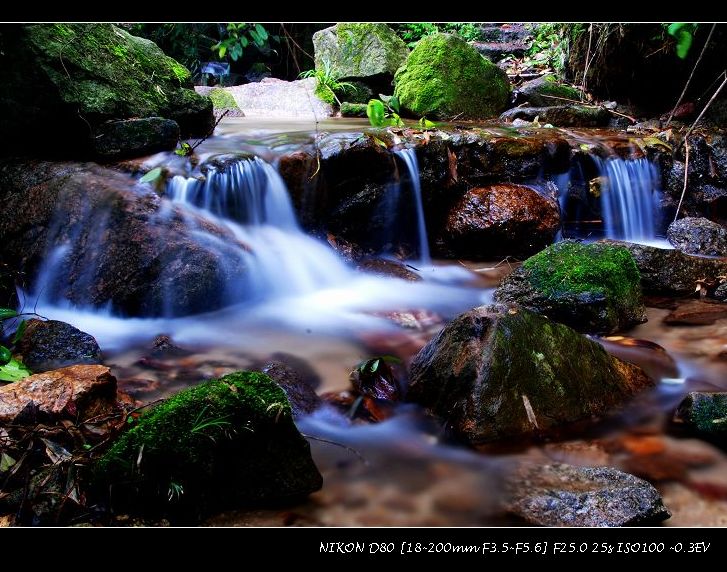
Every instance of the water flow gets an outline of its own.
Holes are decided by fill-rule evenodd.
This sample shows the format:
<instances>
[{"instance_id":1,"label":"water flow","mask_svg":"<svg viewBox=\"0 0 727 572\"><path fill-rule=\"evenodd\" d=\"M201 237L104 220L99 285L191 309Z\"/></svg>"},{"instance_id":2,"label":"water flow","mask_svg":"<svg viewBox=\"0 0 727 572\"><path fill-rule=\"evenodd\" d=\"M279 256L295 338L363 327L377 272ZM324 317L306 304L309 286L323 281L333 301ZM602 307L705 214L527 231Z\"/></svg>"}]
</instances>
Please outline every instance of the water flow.
<instances>
[{"instance_id":1,"label":"water flow","mask_svg":"<svg viewBox=\"0 0 727 572\"><path fill-rule=\"evenodd\" d=\"M407 168L413 196L416 217L419 261L420 265L425 266L430 266L431 262L425 218L424 213L418 163L415 149L405 149L396 151L396 155L401 158Z\"/></svg>"},{"instance_id":2,"label":"water flow","mask_svg":"<svg viewBox=\"0 0 727 572\"><path fill-rule=\"evenodd\" d=\"M607 237L635 242L648 242L656 239L656 222L659 192L659 175L656 167L646 158L627 160L616 158L601 159L593 157L603 177L604 182L601 192L602 216Z\"/></svg>"}]
</instances>

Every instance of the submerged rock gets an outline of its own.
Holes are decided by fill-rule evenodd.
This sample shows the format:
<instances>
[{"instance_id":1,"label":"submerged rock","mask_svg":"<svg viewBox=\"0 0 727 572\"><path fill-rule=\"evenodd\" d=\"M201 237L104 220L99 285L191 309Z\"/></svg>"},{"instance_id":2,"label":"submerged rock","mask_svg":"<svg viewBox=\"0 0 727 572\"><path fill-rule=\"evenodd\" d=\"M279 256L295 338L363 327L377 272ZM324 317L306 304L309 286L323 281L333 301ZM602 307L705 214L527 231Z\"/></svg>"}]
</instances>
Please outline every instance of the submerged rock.
<instances>
[{"instance_id":1,"label":"submerged rock","mask_svg":"<svg viewBox=\"0 0 727 572\"><path fill-rule=\"evenodd\" d=\"M504 121L513 121L517 119L533 121L537 118L540 124L550 124L556 127L603 127L609 124L610 114L607 110L600 107L581 105L552 105L541 107L518 107L507 111L499 117Z\"/></svg>"},{"instance_id":2,"label":"submerged rock","mask_svg":"<svg viewBox=\"0 0 727 572\"><path fill-rule=\"evenodd\" d=\"M572 241L561 241L525 261L521 267L504 279L494 295L495 301L514 303L568 325L579 331L589 333L612 333L646 321L645 309L642 302L639 271L629 251L623 248L602 244L584 244Z\"/></svg>"},{"instance_id":3,"label":"submerged rock","mask_svg":"<svg viewBox=\"0 0 727 572\"><path fill-rule=\"evenodd\" d=\"M460 437L475 445L502 438L534 436L570 423L593 419L622 404L653 383L641 369L611 356L599 345L568 327L523 309L501 305L480 307L460 315L449 324L416 355L411 365L410 385L407 399L425 406L445 420Z\"/></svg>"},{"instance_id":4,"label":"submerged rock","mask_svg":"<svg viewBox=\"0 0 727 572\"><path fill-rule=\"evenodd\" d=\"M679 405L674 416L674 422L682 425L692 431L708 436L724 438L727 434L727 392L690 392Z\"/></svg>"},{"instance_id":5,"label":"submerged rock","mask_svg":"<svg viewBox=\"0 0 727 572\"><path fill-rule=\"evenodd\" d=\"M664 505L659 492L649 483L632 475L608 467L579 467L563 464L546 465L525 465L507 480L509 485L507 509L532 524L543 526L574 526L613 527L656 523L669 518L671 514Z\"/></svg>"},{"instance_id":6,"label":"submerged rock","mask_svg":"<svg viewBox=\"0 0 727 572\"><path fill-rule=\"evenodd\" d=\"M509 256L529 256L551 243L560 227L560 218L558 205L554 200L547 198L528 186L505 183L469 189L450 211L440 241L442 250L450 256L478 260L490 260L494 257Z\"/></svg>"},{"instance_id":7,"label":"submerged rock","mask_svg":"<svg viewBox=\"0 0 727 572\"><path fill-rule=\"evenodd\" d=\"M241 505L254 505L299 499L320 488L322 479L311 458L309 445L294 426L290 406L283 390L264 374L253 372L236 372L183 391L142 414L132 428L122 435L96 464L94 474L100 488L111 486L111 506L147 511L180 512L194 517L218 508L230 508Z\"/></svg>"},{"instance_id":8,"label":"submerged rock","mask_svg":"<svg viewBox=\"0 0 727 572\"><path fill-rule=\"evenodd\" d=\"M679 305L664 318L664 323L671 325L708 325L713 324L720 319L727 318L727 303L704 300L693 300Z\"/></svg>"},{"instance_id":9,"label":"submerged rock","mask_svg":"<svg viewBox=\"0 0 727 572\"><path fill-rule=\"evenodd\" d=\"M102 360L101 350L94 337L64 322L53 320L44 321L36 319L27 321L27 327L23 336L18 345L18 351L22 356L23 363L34 372L38 373L77 364L100 364Z\"/></svg>"},{"instance_id":10,"label":"submerged rock","mask_svg":"<svg viewBox=\"0 0 727 572\"><path fill-rule=\"evenodd\" d=\"M421 39L395 76L396 92L402 107L417 116L446 119L457 117L463 119L479 119L491 117L501 112L509 102L511 88L506 73L481 55L459 36L447 34L435 34Z\"/></svg>"},{"instance_id":11,"label":"submerged rock","mask_svg":"<svg viewBox=\"0 0 727 572\"><path fill-rule=\"evenodd\" d=\"M290 404L291 410L294 417L299 417L313 412L321 405L322 401L313 388L299 372L288 364L282 361L271 361L264 364L259 370L269 377L279 385L285 393Z\"/></svg>"},{"instance_id":12,"label":"submerged rock","mask_svg":"<svg viewBox=\"0 0 727 572\"><path fill-rule=\"evenodd\" d=\"M686 217L673 222L667 230L667 237L670 243L682 252L691 254L727 257L727 230L722 225L701 217Z\"/></svg>"},{"instance_id":13,"label":"submerged rock","mask_svg":"<svg viewBox=\"0 0 727 572\"><path fill-rule=\"evenodd\" d=\"M0 423L10 423L29 408L33 409L32 418L40 417L52 422L67 419L82 422L88 419L116 411L118 406L117 398L116 379L112 376L108 367L97 365L75 365L57 370L36 374L19 381L0 387Z\"/></svg>"},{"instance_id":14,"label":"submerged rock","mask_svg":"<svg viewBox=\"0 0 727 572\"><path fill-rule=\"evenodd\" d=\"M549 74L542 77L531 80L522 84L516 91L516 103L528 102L530 106L537 107L545 107L562 105L566 99L572 102L579 102L581 99L581 92L575 88L558 82L556 76Z\"/></svg>"}]
</instances>

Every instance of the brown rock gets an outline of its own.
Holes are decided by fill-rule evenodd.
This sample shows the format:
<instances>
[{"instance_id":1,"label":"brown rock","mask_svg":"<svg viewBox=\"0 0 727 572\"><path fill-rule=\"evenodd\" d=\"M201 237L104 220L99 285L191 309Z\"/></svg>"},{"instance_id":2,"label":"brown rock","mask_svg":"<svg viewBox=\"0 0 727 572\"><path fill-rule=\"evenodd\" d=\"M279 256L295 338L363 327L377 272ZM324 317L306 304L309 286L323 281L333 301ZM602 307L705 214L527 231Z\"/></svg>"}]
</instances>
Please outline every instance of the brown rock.
<instances>
[{"instance_id":1,"label":"brown rock","mask_svg":"<svg viewBox=\"0 0 727 572\"><path fill-rule=\"evenodd\" d=\"M480 260L500 256L529 256L551 243L560 226L559 208L555 201L544 196L528 186L512 184L497 184L469 190L449 212L441 240L442 248L451 256Z\"/></svg>"},{"instance_id":2,"label":"brown rock","mask_svg":"<svg viewBox=\"0 0 727 572\"><path fill-rule=\"evenodd\" d=\"M0 423L9 423L28 406L35 403L39 413L55 419L63 417L84 420L113 411L117 408L116 395L116 379L112 376L108 367L97 365L76 365L69 367L34 375L17 382L0 387Z\"/></svg>"},{"instance_id":3,"label":"brown rock","mask_svg":"<svg viewBox=\"0 0 727 572\"><path fill-rule=\"evenodd\" d=\"M713 302L705 300L694 300L678 306L673 310L663 319L664 323L671 325L710 325L715 323L718 319L727 318L727 304L720 302Z\"/></svg>"}]
</instances>

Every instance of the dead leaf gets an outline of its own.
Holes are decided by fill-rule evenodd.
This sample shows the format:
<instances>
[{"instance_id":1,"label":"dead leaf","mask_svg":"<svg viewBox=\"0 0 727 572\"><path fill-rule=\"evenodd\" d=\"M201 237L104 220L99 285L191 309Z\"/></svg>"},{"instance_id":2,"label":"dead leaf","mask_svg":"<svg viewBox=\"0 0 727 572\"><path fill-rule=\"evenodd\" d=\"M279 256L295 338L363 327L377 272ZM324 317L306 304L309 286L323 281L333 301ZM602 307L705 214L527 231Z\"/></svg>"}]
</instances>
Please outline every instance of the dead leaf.
<instances>
[{"instance_id":1,"label":"dead leaf","mask_svg":"<svg viewBox=\"0 0 727 572\"><path fill-rule=\"evenodd\" d=\"M56 443L42 437L41 440L46 446L46 454L50 460L53 464L57 464L71 459L72 455L64 448Z\"/></svg>"},{"instance_id":2,"label":"dead leaf","mask_svg":"<svg viewBox=\"0 0 727 572\"><path fill-rule=\"evenodd\" d=\"M451 178L454 182L458 182L457 164L457 160L456 156L452 150L448 148L447 150L448 154L448 161L449 173Z\"/></svg>"}]
</instances>

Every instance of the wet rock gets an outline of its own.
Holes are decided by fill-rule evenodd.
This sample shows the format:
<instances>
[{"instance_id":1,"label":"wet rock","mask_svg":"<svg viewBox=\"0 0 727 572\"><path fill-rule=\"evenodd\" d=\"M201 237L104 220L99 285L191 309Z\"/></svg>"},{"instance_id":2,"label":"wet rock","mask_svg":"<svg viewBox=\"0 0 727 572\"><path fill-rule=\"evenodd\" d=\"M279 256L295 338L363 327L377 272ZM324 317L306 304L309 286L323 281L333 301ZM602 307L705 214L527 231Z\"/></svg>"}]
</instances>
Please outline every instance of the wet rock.
<instances>
[{"instance_id":1,"label":"wet rock","mask_svg":"<svg viewBox=\"0 0 727 572\"><path fill-rule=\"evenodd\" d=\"M553 200L545 197L529 186L510 184L497 184L471 189L450 210L439 244L442 250L450 256L475 260L486 260L509 255L523 257L533 254L551 243L560 227L559 205Z\"/></svg>"},{"instance_id":2,"label":"wet rock","mask_svg":"<svg viewBox=\"0 0 727 572\"><path fill-rule=\"evenodd\" d=\"M93 417L117 411L117 402L116 379L112 376L108 367L97 365L75 365L60 369L30 376L20 381L0 387L0 423L10 423L30 406L36 409L38 415L46 417L50 420L68 419L82 421Z\"/></svg>"},{"instance_id":3,"label":"wet rock","mask_svg":"<svg viewBox=\"0 0 727 572\"><path fill-rule=\"evenodd\" d=\"M671 517L657 490L649 483L632 475L608 467L579 467L563 464L524 466L508 480L510 488L507 509L530 523L543 526L587 526L610 527L655 523Z\"/></svg>"},{"instance_id":4,"label":"wet rock","mask_svg":"<svg viewBox=\"0 0 727 572\"><path fill-rule=\"evenodd\" d=\"M727 259L719 258L708 258L688 255L678 250L662 249L650 246L610 240L603 243L619 245L628 249L633 256L640 273L642 288L645 294L660 295L681 296L694 294L698 281L704 281L719 285L719 276L727 276Z\"/></svg>"},{"instance_id":5,"label":"wet rock","mask_svg":"<svg viewBox=\"0 0 727 572\"><path fill-rule=\"evenodd\" d=\"M541 125L550 124L556 127L602 127L607 125L610 119L610 113L601 107L581 105L553 105L541 107L518 107L507 111L499 117L504 121L513 121L517 119L534 121L536 117Z\"/></svg>"},{"instance_id":6,"label":"wet rock","mask_svg":"<svg viewBox=\"0 0 727 572\"><path fill-rule=\"evenodd\" d=\"M355 391L359 394L379 400L390 401L399 401L402 396L401 388L393 369L394 361L389 357L377 357L361 362L351 373L350 380ZM397 363L401 360L396 359Z\"/></svg>"},{"instance_id":7,"label":"wet rock","mask_svg":"<svg viewBox=\"0 0 727 572\"><path fill-rule=\"evenodd\" d=\"M470 443L476 445L503 438L534 436L573 422L589 420L625 403L634 395L653 384L640 368L612 357L599 345L569 328L526 310L501 305L480 307L460 315L448 325L419 352L412 361L407 399L422 405L444 418L455 433Z\"/></svg>"},{"instance_id":8,"label":"wet rock","mask_svg":"<svg viewBox=\"0 0 727 572\"><path fill-rule=\"evenodd\" d=\"M102 364L102 357L100 348L94 337L64 322L52 320L45 321L36 319L27 321L27 328L18 346L18 351L22 356L23 363L35 373L39 373L72 365L83 364Z\"/></svg>"},{"instance_id":9,"label":"wet rock","mask_svg":"<svg viewBox=\"0 0 727 572\"><path fill-rule=\"evenodd\" d=\"M685 217L672 223L667 230L667 237L670 243L683 252L691 254L714 256L727 256L727 230L719 224L705 218Z\"/></svg>"},{"instance_id":10,"label":"wet rock","mask_svg":"<svg viewBox=\"0 0 727 572\"><path fill-rule=\"evenodd\" d=\"M3 49L0 58L0 99L3 103L3 110L0 114L0 130L5 133L16 133L12 146L14 153L24 146L29 146L35 154L40 150L51 151L56 155L91 150L101 124L108 120L155 117L162 117L177 122L183 136L205 135L213 124L212 104L210 100L195 93L192 87L191 74L185 67L165 55L152 41L131 35L123 29L110 24L30 24L9 26L3 32Z\"/></svg>"},{"instance_id":11,"label":"wet rock","mask_svg":"<svg viewBox=\"0 0 727 572\"><path fill-rule=\"evenodd\" d=\"M704 435L724 438L727 434L727 392L690 392L679 405L674 416L674 422L683 426L688 429Z\"/></svg>"},{"instance_id":12,"label":"wet rock","mask_svg":"<svg viewBox=\"0 0 727 572\"><path fill-rule=\"evenodd\" d=\"M57 262L57 275L46 287L43 295L55 300L66 299L77 305L109 306L127 315L185 314L213 310L227 303L227 286L244 281L245 268L237 255L229 253L237 245L244 248L228 230L188 212L183 215L179 209L162 200L150 185L141 185L128 175L90 163L50 162L8 160L0 164L0 188L4 207L0 212L0 256L30 277L35 276L43 263L49 261L58 246L67 245L65 255ZM200 233L209 235L210 241L199 240ZM185 221L195 221L193 230Z\"/></svg>"},{"instance_id":13,"label":"wet rock","mask_svg":"<svg viewBox=\"0 0 727 572\"><path fill-rule=\"evenodd\" d=\"M152 343L151 357L156 358L163 358L186 357L192 354L192 351L177 346L173 341L170 336L162 334L157 336Z\"/></svg>"},{"instance_id":14,"label":"wet rock","mask_svg":"<svg viewBox=\"0 0 727 572\"><path fill-rule=\"evenodd\" d=\"M376 275L386 277L393 277L408 281L421 281L422 279L420 275L408 268L406 264L393 260L381 258L366 258L357 262L357 268L362 271Z\"/></svg>"},{"instance_id":15,"label":"wet rock","mask_svg":"<svg viewBox=\"0 0 727 572\"><path fill-rule=\"evenodd\" d=\"M579 331L589 333L611 333L646 321L645 309L642 303L639 272L633 258L626 249L603 244L584 244L572 241L561 241L525 261L521 267L505 278L494 294L494 300L501 302L514 303L568 325Z\"/></svg>"},{"instance_id":16,"label":"wet rock","mask_svg":"<svg viewBox=\"0 0 727 572\"><path fill-rule=\"evenodd\" d=\"M727 304L720 302L713 302L705 300L694 300L678 306L667 315L663 320L667 325L709 325L713 324L720 319L727 318Z\"/></svg>"},{"instance_id":17,"label":"wet rock","mask_svg":"<svg viewBox=\"0 0 727 572\"><path fill-rule=\"evenodd\" d=\"M544 107L562 105L566 99L577 102L581 100L581 94L579 90L570 86L559 83L555 75L550 74L529 81L522 84L516 91L516 103L528 102L530 106L537 107Z\"/></svg>"},{"instance_id":18,"label":"wet rock","mask_svg":"<svg viewBox=\"0 0 727 572\"><path fill-rule=\"evenodd\" d=\"M210 99L212 101L215 114L217 118L224 113L228 117L244 117L244 113L243 113L229 89L230 88L217 88L210 88L206 94ZM199 92L199 87L194 89Z\"/></svg>"},{"instance_id":19,"label":"wet rock","mask_svg":"<svg viewBox=\"0 0 727 572\"><path fill-rule=\"evenodd\" d=\"M313 412L321 405L322 401L313 388L306 381L301 374L289 365L281 361L271 361L263 365L259 370L278 384L284 391L289 401L293 416L296 418Z\"/></svg>"},{"instance_id":20,"label":"wet rock","mask_svg":"<svg viewBox=\"0 0 727 572\"><path fill-rule=\"evenodd\" d=\"M264 374L253 372L237 372L183 391L159 405L144 412L127 432L123 434L93 468L98 491L107 491L112 483L110 504L117 509L129 509L133 512L180 514L191 520L211 511L243 505L258 505L300 499L321 487L322 479L311 458L309 445L295 427L290 406L282 389Z\"/></svg>"},{"instance_id":21,"label":"wet rock","mask_svg":"<svg viewBox=\"0 0 727 572\"><path fill-rule=\"evenodd\" d=\"M100 158L106 160L112 160L147 155L161 151L175 149L179 140L179 126L175 121L158 117L140 119L134 119L106 122L99 126L93 145L95 154Z\"/></svg>"},{"instance_id":22,"label":"wet rock","mask_svg":"<svg viewBox=\"0 0 727 572\"><path fill-rule=\"evenodd\" d=\"M435 117L444 119L456 116L463 119L479 119L491 117L504 110L509 101L511 88L506 73L480 55L475 49L458 36L447 34L437 34L423 37L397 72L395 78L396 87L395 92L399 99L402 108L417 116Z\"/></svg>"},{"instance_id":23,"label":"wet rock","mask_svg":"<svg viewBox=\"0 0 727 572\"><path fill-rule=\"evenodd\" d=\"M713 294L714 298L723 301L727 300L727 282L725 282L720 284L715 290Z\"/></svg>"},{"instance_id":24,"label":"wet rock","mask_svg":"<svg viewBox=\"0 0 727 572\"><path fill-rule=\"evenodd\" d=\"M230 93L246 117L292 117L312 119L316 120L334 115L333 105L320 99L316 92L317 82L316 78L308 78L289 82L275 78L266 78L259 82L235 86L225 89Z\"/></svg>"}]
</instances>

